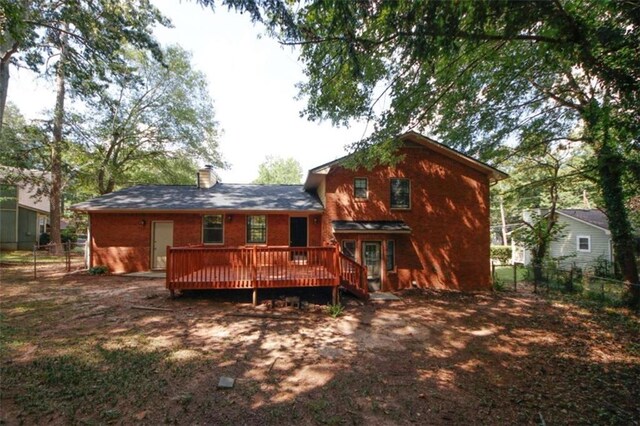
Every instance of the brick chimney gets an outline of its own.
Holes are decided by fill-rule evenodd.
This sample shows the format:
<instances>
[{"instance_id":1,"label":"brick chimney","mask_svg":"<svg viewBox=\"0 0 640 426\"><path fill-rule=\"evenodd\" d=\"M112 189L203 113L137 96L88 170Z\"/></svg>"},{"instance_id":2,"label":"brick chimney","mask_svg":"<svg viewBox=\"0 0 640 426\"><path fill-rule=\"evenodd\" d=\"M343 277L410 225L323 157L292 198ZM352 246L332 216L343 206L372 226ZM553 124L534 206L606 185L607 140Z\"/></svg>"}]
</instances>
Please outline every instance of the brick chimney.
<instances>
[{"instance_id":1,"label":"brick chimney","mask_svg":"<svg viewBox=\"0 0 640 426\"><path fill-rule=\"evenodd\" d=\"M197 187L203 189L207 189L213 187L217 182L217 178L213 170L211 165L205 165L205 167L199 170L197 174Z\"/></svg>"}]
</instances>

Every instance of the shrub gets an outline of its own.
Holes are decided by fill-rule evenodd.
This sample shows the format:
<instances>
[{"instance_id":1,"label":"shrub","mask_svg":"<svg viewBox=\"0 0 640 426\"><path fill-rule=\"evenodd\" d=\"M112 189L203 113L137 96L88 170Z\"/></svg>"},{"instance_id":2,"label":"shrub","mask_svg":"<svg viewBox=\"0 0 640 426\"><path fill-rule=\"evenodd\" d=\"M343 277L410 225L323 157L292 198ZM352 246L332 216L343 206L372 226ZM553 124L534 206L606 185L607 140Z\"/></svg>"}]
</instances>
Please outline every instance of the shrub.
<instances>
[{"instance_id":1,"label":"shrub","mask_svg":"<svg viewBox=\"0 0 640 426\"><path fill-rule=\"evenodd\" d=\"M51 239L49 234L45 232L45 233L40 234L38 241L38 244L41 245L46 245L50 243Z\"/></svg>"},{"instance_id":2,"label":"shrub","mask_svg":"<svg viewBox=\"0 0 640 426\"><path fill-rule=\"evenodd\" d=\"M490 255L491 255L491 259L499 261L502 264L507 264L511 261L512 257L512 250L511 246L491 246L491 250Z\"/></svg>"},{"instance_id":3,"label":"shrub","mask_svg":"<svg viewBox=\"0 0 640 426\"><path fill-rule=\"evenodd\" d=\"M90 275L102 275L107 273L108 271L108 267L101 265L100 266L96 266L89 269L89 271L88 271Z\"/></svg>"},{"instance_id":4,"label":"shrub","mask_svg":"<svg viewBox=\"0 0 640 426\"><path fill-rule=\"evenodd\" d=\"M65 244L69 242L74 243L77 241L77 234L75 229L73 228L66 228L62 230L61 231L61 241L64 245Z\"/></svg>"},{"instance_id":5,"label":"shrub","mask_svg":"<svg viewBox=\"0 0 640 426\"><path fill-rule=\"evenodd\" d=\"M493 289L498 292L507 290L506 289L506 286L503 280L496 278L493 283Z\"/></svg>"},{"instance_id":6,"label":"shrub","mask_svg":"<svg viewBox=\"0 0 640 426\"><path fill-rule=\"evenodd\" d=\"M341 315L344 311L344 306L338 303L339 304L329 304L327 307L327 311L328 313L332 318L336 318Z\"/></svg>"}]
</instances>

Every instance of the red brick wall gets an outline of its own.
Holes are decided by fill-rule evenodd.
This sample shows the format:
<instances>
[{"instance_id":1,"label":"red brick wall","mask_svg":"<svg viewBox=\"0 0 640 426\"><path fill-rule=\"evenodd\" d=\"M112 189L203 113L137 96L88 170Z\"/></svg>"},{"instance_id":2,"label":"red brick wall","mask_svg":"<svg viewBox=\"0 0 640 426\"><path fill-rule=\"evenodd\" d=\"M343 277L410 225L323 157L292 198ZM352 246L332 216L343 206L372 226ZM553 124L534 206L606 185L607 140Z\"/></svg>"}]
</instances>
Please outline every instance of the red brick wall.
<instances>
[{"instance_id":1,"label":"red brick wall","mask_svg":"<svg viewBox=\"0 0 640 426\"><path fill-rule=\"evenodd\" d=\"M202 214L156 214L134 213L129 214L111 213L92 213L90 217L91 221L92 266L107 265L111 272L117 273L150 270L151 245L152 221L172 221L174 229L173 246L184 246L202 243ZM246 246L246 214L242 213L225 214L224 225L224 242L221 247ZM289 246L289 214L269 214L267 218L267 244L274 246ZM309 215L309 244L316 246L321 245L321 215ZM145 224L140 223L144 220Z\"/></svg>"},{"instance_id":2,"label":"red brick wall","mask_svg":"<svg viewBox=\"0 0 640 426\"><path fill-rule=\"evenodd\" d=\"M415 281L418 286L467 290L490 289L489 244L489 179L481 173L445 156L423 147L406 147L400 151L406 158L394 168L378 166L371 171L363 170L353 171L341 168L334 169L326 176L326 210L323 220L323 237L324 241L348 239L358 239L358 252L364 239L380 241L391 239L396 240L396 257L397 271L383 275L383 287L387 289L397 289L409 287ZM403 220L412 228L411 235L388 234L355 236L347 234L332 235L331 220ZM411 179L411 210L390 210L390 179L394 177ZM369 199L362 201L353 199L353 177L368 177Z\"/></svg>"}]
</instances>

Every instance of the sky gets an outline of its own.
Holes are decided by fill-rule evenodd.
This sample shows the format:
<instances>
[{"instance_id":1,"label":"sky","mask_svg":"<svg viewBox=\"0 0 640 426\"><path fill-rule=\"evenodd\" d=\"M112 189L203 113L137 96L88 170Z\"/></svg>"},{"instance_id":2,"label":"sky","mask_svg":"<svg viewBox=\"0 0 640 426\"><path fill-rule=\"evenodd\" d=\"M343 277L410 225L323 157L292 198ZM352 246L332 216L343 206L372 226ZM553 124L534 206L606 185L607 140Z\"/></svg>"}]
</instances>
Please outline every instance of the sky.
<instances>
[{"instance_id":1,"label":"sky","mask_svg":"<svg viewBox=\"0 0 640 426\"><path fill-rule=\"evenodd\" d=\"M172 20L174 28L156 28L155 35L163 45L178 44L193 54L192 65L207 76L210 94L214 102L215 116L222 131L219 141L222 157L232 166L226 170L217 170L223 182L248 183L257 177L258 166L267 156L292 157L299 161L305 174L308 169L345 155L345 146L363 137L367 131L366 123L354 123L348 128L335 128L328 122L311 122L299 115L305 106L305 100L294 100L297 94L296 83L304 81L303 66L297 60L297 54L289 47L283 47L274 39L267 36L262 26L252 24L248 15L235 13L219 7L214 11L199 6L192 2L169 0L154 0L155 5ZM26 70L13 68L7 100L16 104L27 118L39 118L45 109L52 109L55 101L51 83Z\"/></svg>"}]
</instances>

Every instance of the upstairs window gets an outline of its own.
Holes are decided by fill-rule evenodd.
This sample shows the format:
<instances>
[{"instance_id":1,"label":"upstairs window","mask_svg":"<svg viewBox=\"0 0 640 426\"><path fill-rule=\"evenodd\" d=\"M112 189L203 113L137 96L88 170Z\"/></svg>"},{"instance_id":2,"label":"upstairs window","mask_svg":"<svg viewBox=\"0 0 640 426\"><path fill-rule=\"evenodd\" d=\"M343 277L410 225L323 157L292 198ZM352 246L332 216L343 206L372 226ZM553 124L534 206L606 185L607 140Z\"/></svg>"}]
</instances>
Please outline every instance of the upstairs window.
<instances>
[{"instance_id":1,"label":"upstairs window","mask_svg":"<svg viewBox=\"0 0 640 426\"><path fill-rule=\"evenodd\" d=\"M392 209L410 209L410 183L409 179L391 179L390 184L390 205Z\"/></svg>"},{"instance_id":2,"label":"upstairs window","mask_svg":"<svg viewBox=\"0 0 640 426\"><path fill-rule=\"evenodd\" d=\"M247 216L247 243L262 244L266 243L267 239L267 224L265 215L256 215L252 216Z\"/></svg>"},{"instance_id":3,"label":"upstairs window","mask_svg":"<svg viewBox=\"0 0 640 426\"><path fill-rule=\"evenodd\" d=\"M223 244L223 215L207 215L203 217L203 243L208 244Z\"/></svg>"},{"instance_id":4,"label":"upstairs window","mask_svg":"<svg viewBox=\"0 0 640 426\"><path fill-rule=\"evenodd\" d=\"M590 240L590 236L578 236L577 239L577 250L581 252L590 252L591 250Z\"/></svg>"},{"instance_id":5,"label":"upstairs window","mask_svg":"<svg viewBox=\"0 0 640 426\"><path fill-rule=\"evenodd\" d=\"M368 197L368 180L365 178L355 178L354 181L354 197L357 199L367 199Z\"/></svg>"}]
</instances>

